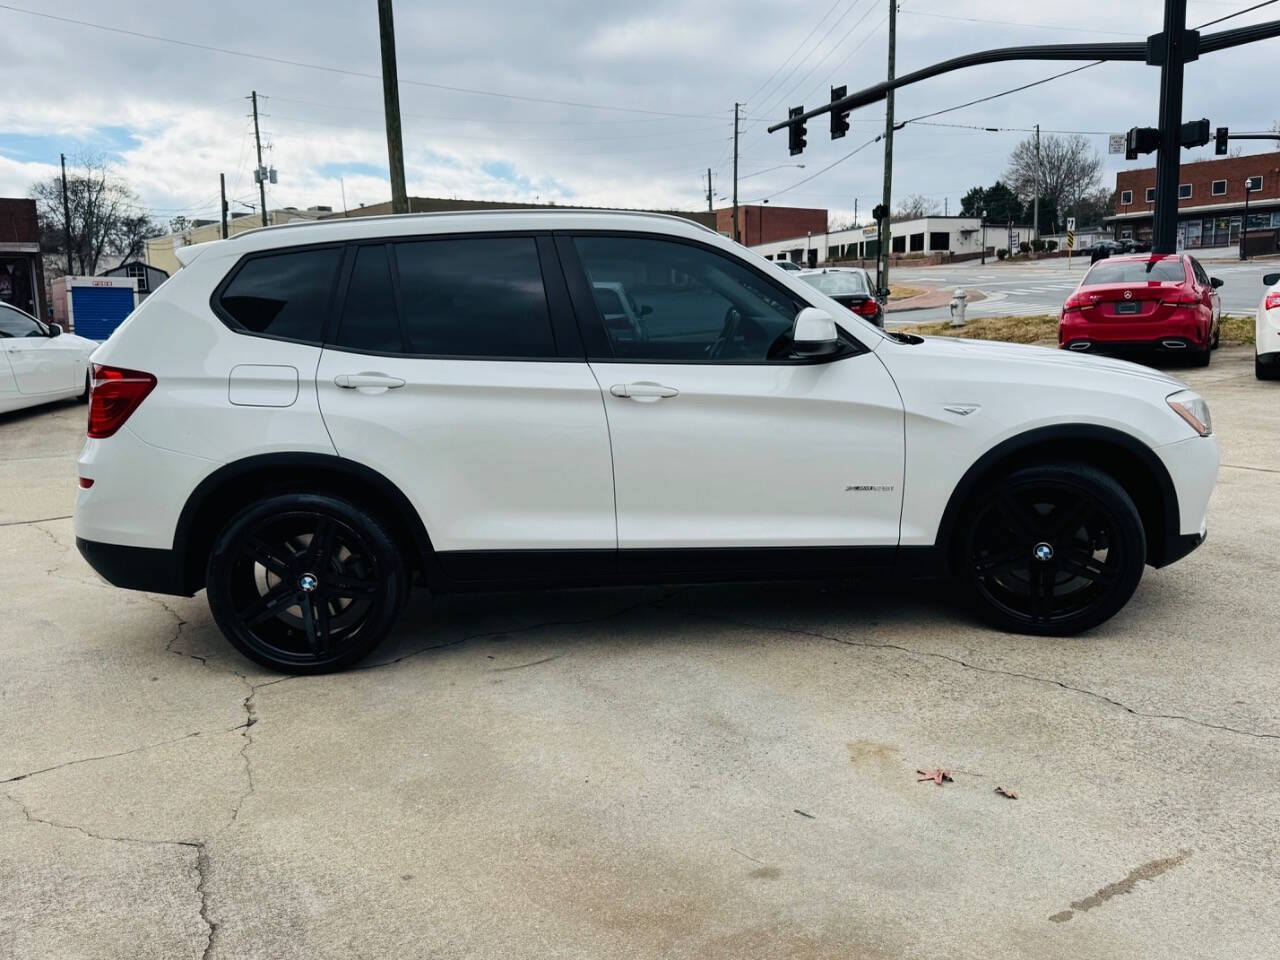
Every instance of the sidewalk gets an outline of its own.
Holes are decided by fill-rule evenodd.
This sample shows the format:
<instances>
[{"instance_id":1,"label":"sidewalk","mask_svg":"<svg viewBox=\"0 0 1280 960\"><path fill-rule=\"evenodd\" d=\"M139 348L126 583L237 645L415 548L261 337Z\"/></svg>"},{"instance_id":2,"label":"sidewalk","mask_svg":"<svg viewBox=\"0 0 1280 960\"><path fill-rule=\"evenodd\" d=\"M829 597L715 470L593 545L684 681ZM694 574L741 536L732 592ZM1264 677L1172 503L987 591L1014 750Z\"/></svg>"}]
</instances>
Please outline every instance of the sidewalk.
<instances>
[{"instance_id":1,"label":"sidewalk","mask_svg":"<svg viewBox=\"0 0 1280 960\"><path fill-rule=\"evenodd\" d=\"M954 287L928 289L919 295L900 301L895 302L891 299L890 303L885 307L886 312L893 313L908 311L931 309L948 306L954 293ZM981 300L985 299L986 295L978 290L966 289L968 303L972 304Z\"/></svg>"}]
</instances>

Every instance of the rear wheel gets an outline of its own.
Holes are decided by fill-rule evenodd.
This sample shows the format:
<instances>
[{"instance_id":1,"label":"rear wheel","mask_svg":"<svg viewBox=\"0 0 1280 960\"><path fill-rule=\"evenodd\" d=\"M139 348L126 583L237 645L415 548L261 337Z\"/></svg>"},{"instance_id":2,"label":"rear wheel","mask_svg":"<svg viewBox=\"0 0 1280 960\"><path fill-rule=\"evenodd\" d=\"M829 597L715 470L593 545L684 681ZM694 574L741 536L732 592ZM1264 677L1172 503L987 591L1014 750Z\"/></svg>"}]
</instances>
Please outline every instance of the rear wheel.
<instances>
[{"instance_id":1,"label":"rear wheel","mask_svg":"<svg viewBox=\"0 0 1280 960\"><path fill-rule=\"evenodd\" d=\"M83 390L77 397L77 401L82 403L88 401L90 393L91 379L91 375L89 371L86 371Z\"/></svg>"},{"instance_id":2,"label":"rear wheel","mask_svg":"<svg viewBox=\"0 0 1280 960\"><path fill-rule=\"evenodd\" d=\"M1275 380L1280 379L1280 362L1264 364L1261 360L1259 356L1255 353L1255 377L1259 380Z\"/></svg>"},{"instance_id":3,"label":"rear wheel","mask_svg":"<svg viewBox=\"0 0 1280 960\"><path fill-rule=\"evenodd\" d=\"M998 627L1024 634L1069 636L1103 622L1124 606L1140 582L1146 557L1146 540L1138 511L1127 493L1108 475L1082 464L1060 464L1024 468L1001 479L970 504L967 522L959 536L954 561L959 580L979 614Z\"/></svg>"},{"instance_id":4,"label":"rear wheel","mask_svg":"<svg viewBox=\"0 0 1280 960\"><path fill-rule=\"evenodd\" d=\"M1213 346L1206 346L1203 350L1193 351L1190 356L1190 365L1194 367L1206 367L1210 364Z\"/></svg>"},{"instance_id":5,"label":"rear wheel","mask_svg":"<svg viewBox=\"0 0 1280 960\"><path fill-rule=\"evenodd\" d=\"M260 500L235 516L216 539L209 561L206 580L209 605L216 622L231 643L246 656L267 667L289 673L313 674L346 668L368 655L392 629L408 590L407 572L393 540L381 523L347 500L322 494L287 494Z\"/></svg>"}]
</instances>

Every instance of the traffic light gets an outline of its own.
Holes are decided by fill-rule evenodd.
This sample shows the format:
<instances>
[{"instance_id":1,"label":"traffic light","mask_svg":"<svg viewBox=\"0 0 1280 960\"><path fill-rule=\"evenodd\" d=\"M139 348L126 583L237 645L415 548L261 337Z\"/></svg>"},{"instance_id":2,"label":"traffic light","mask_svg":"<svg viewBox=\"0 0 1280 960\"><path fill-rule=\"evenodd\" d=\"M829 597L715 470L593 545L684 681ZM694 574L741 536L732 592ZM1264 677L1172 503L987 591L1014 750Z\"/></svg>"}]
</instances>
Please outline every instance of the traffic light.
<instances>
[{"instance_id":1,"label":"traffic light","mask_svg":"<svg viewBox=\"0 0 1280 960\"><path fill-rule=\"evenodd\" d=\"M873 208L872 213L873 219L877 222L883 221L887 218L888 212L886 206L882 203L877 205Z\"/></svg>"},{"instance_id":2,"label":"traffic light","mask_svg":"<svg viewBox=\"0 0 1280 960\"><path fill-rule=\"evenodd\" d=\"M1129 130L1126 137L1126 159L1131 160L1137 159L1140 154L1150 153L1158 149L1160 136L1159 129L1147 127L1134 127Z\"/></svg>"},{"instance_id":3,"label":"traffic light","mask_svg":"<svg viewBox=\"0 0 1280 960\"><path fill-rule=\"evenodd\" d=\"M1228 141L1229 131L1227 127L1219 127L1216 129L1215 144L1215 154L1220 156L1227 155L1228 151Z\"/></svg>"},{"instance_id":4,"label":"traffic light","mask_svg":"<svg viewBox=\"0 0 1280 960\"><path fill-rule=\"evenodd\" d=\"M830 111L830 122L831 138L836 139L844 137L850 129L848 117L850 111L846 110L840 111L833 107ZM833 105L846 96L847 88L844 84L840 86L831 88L831 101Z\"/></svg>"},{"instance_id":5,"label":"traffic light","mask_svg":"<svg viewBox=\"0 0 1280 960\"><path fill-rule=\"evenodd\" d=\"M1180 128L1180 145L1185 148L1196 148L1206 145L1212 138L1210 134L1210 122L1207 118L1195 121L1189 121L1182 124Z\"/></svg>"},{"instance_id":6,"label":"traffic light","mask_svg":"<svg viewBox=\"0 0 1280 960\"><path fill-rule=\"evenodd\" d=\"M792 156L800 154L807 145L805 121L799 121L789 125L788 129L789 135L789 149ZM789 119L801 116L804 112L803 106L798 106L789 109Z\"/></svg>"}]
</instances>

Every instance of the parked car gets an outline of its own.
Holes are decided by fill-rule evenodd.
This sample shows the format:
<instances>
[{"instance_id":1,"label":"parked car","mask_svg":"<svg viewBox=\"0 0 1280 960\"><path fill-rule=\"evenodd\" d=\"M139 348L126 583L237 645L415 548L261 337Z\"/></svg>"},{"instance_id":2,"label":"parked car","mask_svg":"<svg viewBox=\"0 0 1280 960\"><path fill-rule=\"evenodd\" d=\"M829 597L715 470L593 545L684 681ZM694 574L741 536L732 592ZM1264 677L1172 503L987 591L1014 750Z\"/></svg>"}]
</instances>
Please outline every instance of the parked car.
<instances>
[{"instance_id":1,"label":"parked car","mask_svg":"<svg viewBox=\"0 0 1280 960\"><path fill-rule=\"evenodd\" d=\"M25 312L7 304L0 304L0 413L70 398L87 399L89 357L99 345L95 342L63 332L58 323L45 324Z\"/></svg>"},{"instance_id":2,"label":"parked car","mask_svg":"<svg viewBox=\"0 0 1280 960\"><path fill-rule=\"evenodd\" d=\"M781 269L790 272L798 272L805 269L801 265L786 259L779 259L772 262Z\"/></svg>"},{"instance_id":3,"label":"parked car","mask_svg":"<svg viewBox=\"0 0 1280 960\"><path fill-rule=\"evenodd\" d=\"M1196 365L1207 366L1220 338L1221 303L1217 291L1223 281L1209 277L1199 262L1189 255L1144 254L1109 258L1093 265L1063 306L1059 327L1059 344L1062 349L1085 352L1125 351L1139 349L1184 353Z\"/></svg>"},{"instance_id":4,"label":"parked car","mask_svg":"<svg viewBox=\"0 0 1280 960\"><path fill-rule=\"evenodd\" d=\"M852 312L880 327L884 327L884 304L875 291L874 282L866 270L859 268L825 268L802 271L798 275L801 279Z\"/></svg>"},{"instance_id":5,"label":"parked car","mask_svg":"<svg viewBox=\"0 0 1280 960\"><path fill-rule=\"evenodd\" d=\"M1119 255L1127 251L1120 242L1111 240L1101 240L1091 249L1090 253L1091 263L1096 263L1103 259L1113 256Z\"/></svg>"},{"instance_id":6,"label":"parked car","mask_svg":"<svg viewBox=\"0 0 1280 960\"><path fill-rule=\"evenodd\" d=\"M1264 276L1264 283L1267 287L1257 310L1255 332L1255 375L1258 380L1280 380L1280 273L1271 273Z\"/></svg>"},{"instance_id":7,"label":"parked car","mask_svg":"<svg viewBox=\"0 0 1280 960\"><path fill-rule=\"evenodd\" d=\"M848 576L860 571L954 578L977 612L999 627L1039 635L1068 635L1100 624L1128 602L1145 568L1173 563L1201 543L1219 456L1206 402L1172 378L1140 366L1029 347L885 333L806 282L708 229L675 217L602 211L497 211L333 220L261 229L175 251L184 264L96 353L87 442L78 460L77 545L90 564L113 585L185 596L204 588L216 623L242 654L277 670L312 674L355 664L388 635L414 583L438 592L537 586ZM605 321L594 293L614 283L650 308L643 340Z\"/></svg>"}]
</instances>

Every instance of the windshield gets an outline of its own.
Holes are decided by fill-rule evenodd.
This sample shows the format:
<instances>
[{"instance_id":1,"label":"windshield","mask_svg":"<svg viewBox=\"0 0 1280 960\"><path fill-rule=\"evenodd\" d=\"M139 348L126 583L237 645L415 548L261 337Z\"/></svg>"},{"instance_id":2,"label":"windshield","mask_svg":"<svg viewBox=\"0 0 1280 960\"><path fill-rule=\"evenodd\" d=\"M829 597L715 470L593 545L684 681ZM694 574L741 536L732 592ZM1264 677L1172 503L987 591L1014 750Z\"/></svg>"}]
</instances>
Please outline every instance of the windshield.
<instances>
[{"instance_id":1,"label":"windshield","mask_svg":"<svg viewBox=\"0 0 1280 960\"><path fill-rule=\"evenodd\" d=\"M869 296L869 290L862 274L850 272L802 275L800 278L828 296L845 296L858 295Z\"/></svg>"},{"instance_id":2,"label":"windshield","mask_svg":"<svg viewBox=\"0 0 1280 960\"><path fill-rule=\"evenodd\" d=\"M1124 260L1098 263L1088 273L1081 284L1085 286L1108 284L1141 283L1146 282L1173 282L1182 283L1185 279L1185 271L1182 261L1176 257L1157 260L1146 261L1138 260Z\"/></svg>"}]
</instances>

